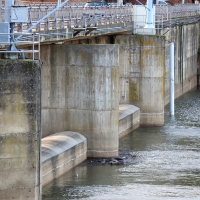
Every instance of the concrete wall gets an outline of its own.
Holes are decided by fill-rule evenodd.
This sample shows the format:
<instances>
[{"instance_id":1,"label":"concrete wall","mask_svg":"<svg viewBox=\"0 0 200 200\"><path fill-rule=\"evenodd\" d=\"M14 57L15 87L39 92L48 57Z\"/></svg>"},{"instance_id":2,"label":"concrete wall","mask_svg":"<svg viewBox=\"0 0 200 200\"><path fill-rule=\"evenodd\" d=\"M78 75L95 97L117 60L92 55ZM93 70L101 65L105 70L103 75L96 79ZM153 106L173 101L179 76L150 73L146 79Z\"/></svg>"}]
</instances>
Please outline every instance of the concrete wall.
<instances>
[{"instance_id":1,"label":"concrete wall","mask_svg":"<svg viewBox=\"0 0 200 200\"><path fill-rule=\"evenodd\" d=\"M195 87L196 87L197 83L197 59L199 43L199 23L195 23L197 24L186 24L173 27L166 35L166 40L173 42L174 42L175 48L175 96L176 98L190 90ZM166 79L169 78L169 47L167 42L166 44L165 57L165 78L166 76L165 85L165 104L169 103L169 80ZM167 30L163 30L163 32L165 31Z\"/></svg>"},{"instance_id":2,"label":"concrete wall","mask_svg":"<svg viewBox=\"0 0 200 200\"><path fill-rule=\"evenodd\" d=\"M65 130L78 132L84 135L88 141L88 157L113 157L118 155L118 145L119 101L119 50L118 45L50 45L41 47L41 58L44 62L42 75L43 79L43 95L42 100L43 104L42 115L43 123L42 128L44 137L57 132L65 131Z\"/></svg>"},{"instance_id":3,"label":"concrete wall","mask_svg":"<svg viewBox=\"0 0 200 200\"><path fill-rule=\"evenodd\" d=\"M164 75L165 53L165 37L154 36L134 35L120 35L116 37L115 42L120 45L120 58L119 56L120 64L120 94L119 98L121 103L127 103L135 105L140 108L141 115L140 124L143 126L150 126L154 125L158 126L164 124Z\"/></svg>"},{"instance_id":4,"label":"concrete wall","mask_svg":"<svg viewBox=\"0 0 200 200\"><path fill-rule=\"evenodd\" d=\"M169 101L169 41L175 43L175 96L176 98L197 86L197 55L199 44L199 26L198 22L193 24L184 24L173 27L170 31L164 30L160 33L161 35L166 33L166 36L149 36L137 35L133 36L129 35L120 35L116 36L115 41L116 44L120 44L120 99L120 103L127 103L137 105L141 110L141 125L162 125L164 122L164 107Z\"/></svg>"},{"instance_id":5,"label":"concrete wall","mask_svg":"<svg viewBox=\"0 0 200 200\"><path fill-rule=\"evenodd\" d=\"M15 60L0 60L0 199L3 200L15 199L26 200L28 199L33 200L40 199L40 70L41 66L39 62Z\"/></svg>"}]
</instances>

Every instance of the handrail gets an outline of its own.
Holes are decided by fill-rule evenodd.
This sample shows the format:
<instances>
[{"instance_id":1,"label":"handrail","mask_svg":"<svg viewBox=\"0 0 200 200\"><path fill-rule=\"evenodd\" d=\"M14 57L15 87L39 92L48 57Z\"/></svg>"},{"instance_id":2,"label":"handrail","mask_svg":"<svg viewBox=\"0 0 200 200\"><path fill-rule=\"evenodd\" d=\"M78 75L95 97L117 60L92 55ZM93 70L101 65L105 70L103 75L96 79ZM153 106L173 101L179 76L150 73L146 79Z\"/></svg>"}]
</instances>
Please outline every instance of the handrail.
<instances>
[{"instance_id":1,"label":"handrail","mask_svg":"<svg viewBox=\"0 0 200 200\"><path fill-rule=\"evenodd\" d=\"M24 32L24 34L27 33L40 23L42 21L52 14L53 13L58 9L66 4L69 0L67 0L65 1L54 9L49 13L41 19L35 24L29 28L29 29ZM17 40L21 38L23 36L21 35L19 36L14 40Z\"/></svg>"},{"instance_id":2,"label":"handrail","mask_svg":"<svg viewBox=\"0 0 200 200\"><path fill-rule=\"evenodd\" d=\"M133 23L137 18L135 18L134 11L136 5L130 5L117 6L116 4L112 4L107 7L103 10L106 14L99 16L97 16L96 19L92 18L99 9L84 10L82 4L61 4L59 8L55 6L58 4L50 5L39 5L33 4L28 7L29 11L28 22L24 23L15 23L15 32L22 32L27 33L28 31L39 32L43 31L63 29L63 33L67 28L67 34L73 32L73 30L78 24L80 29L83 24L83 13L86 12L93 13L89 17L85 17L85 24L87 28L93 26L95 19L98 28L101 25L109 26L114 27L120 26L121 27L120 23L129 22ZM172 6L168 5L164 6L155 5L155 21L158 25L160 30L165 26L171 26L171 21L175 21L171 19L187 16L200 16L200 5L196 4L191 4L177 5ZM2 7L2 13L4 11Z\"/></svg>"},{"instance_id":3,"label":"handrail","mask_svg":"<svg viewBox=\"0 0 200 200\"><path fill-rule=\"evenodd\" d=\"M15 53L19 54L26 53L31 53L32 55L32 60L35 60L35 53L39 54L37 58L40 59L40 34L38 33L0 33L0 37L2 35L6 36L5 35L13 36L20 35L24 36L24 38L23 40L19 40L12 42L1 42L0 45L4 45L4 49L5 47L9 47L11 45L16 45L18 49L20 45L28 45L32 46L32 50L22 49L24 50L12 50L0 49L0 53ZM35 45L39 46L37 47L39 48L35 49Z\"/></svg>"}]
</instances>

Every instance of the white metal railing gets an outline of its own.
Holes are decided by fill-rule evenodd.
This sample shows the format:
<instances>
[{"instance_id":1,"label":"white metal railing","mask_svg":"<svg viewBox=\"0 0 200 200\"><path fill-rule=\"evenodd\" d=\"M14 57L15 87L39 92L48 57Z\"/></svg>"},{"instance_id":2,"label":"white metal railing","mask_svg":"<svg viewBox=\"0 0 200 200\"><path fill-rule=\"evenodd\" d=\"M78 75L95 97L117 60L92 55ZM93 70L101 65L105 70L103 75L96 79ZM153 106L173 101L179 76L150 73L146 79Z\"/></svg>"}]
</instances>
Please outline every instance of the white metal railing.
<instances>
[{"instance_id":1,"label":"white metal railing","mask_svg":"<svg viewBox=\"0 0 200 200\"><path fill-rule=\"evenodd\" d=\"M114 27L113 25L119 26L118 23L129 22L134 22L134 6L138 5L132 5L118 6L115 4L111 4L104 9L101 10L99 9L84 10L84 3L76 4L70 4L68 3L53 13L40 23L33 29L33 32L36 32L52 30L68 28L74 28L86 26L112 25ZM171 19L185 17L196 16L200 15L200 4L176 4L173 6L168 5L162 6L156 5L155 12L155 18L156 28L162 29L164 23L167 23L171 21ZM16 23L14 32L23 32L25 31L35 24L35 23L57 7L57 4L28 4L28 23ZM2 6L2 21L4 21L4 9ZM84 15L84 21L82 19ZM95 20L93 19L95 15Z\"/></svg>"},{"instance_id":2,"label":"white metal railing","mask_svg":"<svg viewBox=\"0 0 200 200\"><path fill-rule=\"evenodd\" d=\"M133 21L133 5L122 6L118 6L114 4L108 6L104 9L101 10L99 9L84 10L84 4L77 4L75 5L71 4L62 7L57 10L36 26L33 30L37 32L42 31L57 29L70 28L75 28L78 23L81 19L85 13L95 14L100 11L104 14L98 16L98 25L109 24L115 24L121 22L129 22ZM15 32L23 32L32 26L38 21L50 12L57 7L57 4L43 5L44 4L38 5L34 4L32 5L28 5L28 23L15 23ZM4 8L2 8L2 21L4 21ZM92 16L90 16L87 21L90 21Z\"/></svg>"},{"instance_id":3,"label":"white metal railing","mask_svg":"<svg viewBox=\"0 0 200 200\"><path fill-rule=\"evenodd\" d=\"M0 33L0 36L9 36L10 38L14 38L9 42L10 41L4 42L0 42L1 47L0 50L0 54L11 53L21 54L23 53L33 60L38 59L40 59L40 34L36 33L25 33L27 34L21 33L14 33L12 34ZM8 48L12 45L13 45L18 49L14 50L8 50ZM20 35L22 35L22 38L21 36L20 40L15 41L15 38ZM20 46L26 47L26 49L20 49ZM37 56L34 55L37 54ZM31 54L32 56L29 55ZM32 49L29 49L30 48Z\"/></svg>"},{"instance_id":4,"label":"white metal railing","mask_svg":"<svg viewBox=\"0 0 200 200\"><path fill-rule=\"evenodd\" d=\"M158 19L159 15L168 20L170 15L170 18L188 17L193 16L200 15L200 4L176 4L173 6L169 5L161 6L157 5L156 8L156 15Z\"/></svg>"}]
</instances>

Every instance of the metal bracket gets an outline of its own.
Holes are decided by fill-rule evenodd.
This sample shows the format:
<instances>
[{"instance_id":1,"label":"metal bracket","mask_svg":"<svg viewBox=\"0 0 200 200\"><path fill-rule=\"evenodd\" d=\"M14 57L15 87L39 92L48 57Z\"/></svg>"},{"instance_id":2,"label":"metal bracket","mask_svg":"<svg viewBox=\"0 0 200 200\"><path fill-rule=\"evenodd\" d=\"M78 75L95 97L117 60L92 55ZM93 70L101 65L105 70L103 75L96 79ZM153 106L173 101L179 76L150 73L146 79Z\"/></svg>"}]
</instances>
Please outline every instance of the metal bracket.
<instances>
[{"instance_id":1,"label":"metal bracket","mask_svg":"<svg viewBox=\"0 0 200 200\"><path fill-rule=\"evenodd\" d=\"M86 31L86 28L74 28L73 30L77 32L73 33L73 35L74 37L80 33L82 31Z\"/></svg>"},{"instance_id":2,"label":"metal bracket","mask_svg":"<svg viewBox=\"0 0 200 200\"><path fill-rule=\"evenodd\" d=\"M87 27L87 32L84 34L87 35L94 30L98 29L96 28L98 27Z\"/></svg>"}]
</instances>

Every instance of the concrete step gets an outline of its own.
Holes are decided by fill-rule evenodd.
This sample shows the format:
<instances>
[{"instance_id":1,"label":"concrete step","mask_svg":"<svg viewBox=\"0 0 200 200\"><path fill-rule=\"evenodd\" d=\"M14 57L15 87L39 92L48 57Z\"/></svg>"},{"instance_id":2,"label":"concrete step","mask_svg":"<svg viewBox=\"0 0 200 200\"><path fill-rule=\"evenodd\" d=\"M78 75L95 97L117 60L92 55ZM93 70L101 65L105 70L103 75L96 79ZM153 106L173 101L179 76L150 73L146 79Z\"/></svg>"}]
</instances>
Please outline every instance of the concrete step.
<instances>
[{"instance_id":1,"label":"concrete step","mask_svg":"<svg viewBox=\"0 0 200 200\"><path fill-rule=\"evenodd\" d=\"M119 109L119 138L120 138L128 134L134 130L139 127L140 123L140 108L137 107L133 105L129 104L120 104Z\"/></svg>"}]
</instances>

